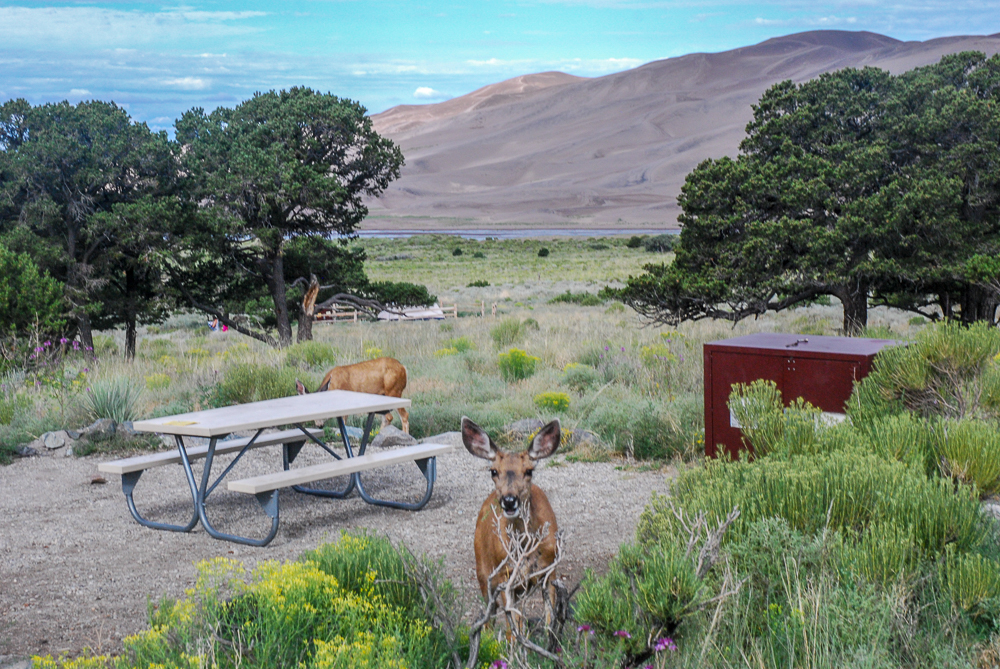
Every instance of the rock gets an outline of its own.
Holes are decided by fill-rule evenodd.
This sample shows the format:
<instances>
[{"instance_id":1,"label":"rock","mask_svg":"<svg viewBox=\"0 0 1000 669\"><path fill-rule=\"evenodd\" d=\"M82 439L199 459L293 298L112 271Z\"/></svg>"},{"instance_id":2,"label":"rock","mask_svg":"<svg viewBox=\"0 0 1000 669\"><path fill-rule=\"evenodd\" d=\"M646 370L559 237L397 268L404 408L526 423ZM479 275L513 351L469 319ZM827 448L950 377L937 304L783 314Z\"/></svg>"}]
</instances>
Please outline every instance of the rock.
<instances>
[{"instance_id":1,"label":"rock","mask_svg":"<svg viewBox=\"0 0 1000 669\"><path fill-rule=\"evenodd\" d=\"M504 432L520 437L526 437L536 432L546 424L538 418L528 418L519 420L504 427Z\"/></svg>"},{"instance_id":2,"label":"rock","mask_svg":"<svg viewBox=\"0 0 1000 669\"><path fill-rule=\"evenodd\" d=\"M458 448L464 448L461 433L460 431L451 431L431 436L421 439L419 443L429 443L447 445L452 445Z\"/></svg>"},{"instance_id":3,"label":"rock","mask_svg":"<svg viewBox=\"0 0 1000 669\"><path fill-rule=\"evenodd\" d=\"M74 430L66 430L66 432L71 438L75 440L79 440L82 436L81 432Z\"/></svg>"},{"instance_id":4,"label":"rock","mask_svg":"<svg viewBox=\"0 0 1000 669\"><path fill-rule=\"evenodd\" d=\"M406 446L415 444L417 440L413 437L403 432L402 430L391 425L383 427L373 440L370 446L384 448L391 447Z\"/></svg>"},{"instance_id":5,"label":"rock","mask_svg":"<svg viewBox=\"0 0 1000 669\"><path fill-rule=\"evenodd\" d=\"M59 431L49 432L44 433L40 438L42 445L49 450L53 450L65 447L71 445L74 441L64 429Z\"/></svg>"},{"instance_id":6,"label":"rock","mask_svg":"<svg viewBox=\"0 0 1000 669\"><path fill-rule=\"evenodd\" d=\"M361 428L350 426L346 426L346 431L349 438L359 441L362 437L365 431Z\"/></svg>"},{"instance_id":7,"label":"rock","mask_svg":"<svg viewBox=\"0 0 1000 669\"><path fill-rule=\"evenodd\" d=\"M16 447L16 451L19 457L30 457L39 455L39 452L29 444L24 444Z\"/></svg>"},{"instance_id":8,"label":"rock","mask_svg":"<svg viewBox=\"0 0 1000 669\"><path fill-rule=\"evenodd\" d=\"M587 430L579 429L574 429L576 430L567 431L569 436L569 443L571 446L575 446L583 444L591 444L598 445L602 443L601 437L595 433Z\"/></svg>"},{"instance_id":9,"label":"rock","mask_svg":"<svg viewBox=\"0 0 1000 669\"><path fill-rule=\"evenodd\" d=\"M132 421L126 421L117 425L116 429L116 433L129 438L137 436L139 433L134 430Z\"/></svg>"},{"instance_id":10,"label":"rock","mask_svg":"<svg viewBox=\"0 0 1000 669\"><path fill-rule=\"evenodd\" d=\"M982 510L987 514L1000 522L1000 500L993 499L982 502Z\"/></svg>"},{"instance_id":11,"label":"rock","mask_svg":"<svg viewBox=\"0 0 1000 669\"><path fill-rule=\"evenodd\" d=\"M108 439L115 435L117 425L113 419L103 418L96 421L90 425L79 431L92 441L100 441Z\"/></svg>"}]
</instances>

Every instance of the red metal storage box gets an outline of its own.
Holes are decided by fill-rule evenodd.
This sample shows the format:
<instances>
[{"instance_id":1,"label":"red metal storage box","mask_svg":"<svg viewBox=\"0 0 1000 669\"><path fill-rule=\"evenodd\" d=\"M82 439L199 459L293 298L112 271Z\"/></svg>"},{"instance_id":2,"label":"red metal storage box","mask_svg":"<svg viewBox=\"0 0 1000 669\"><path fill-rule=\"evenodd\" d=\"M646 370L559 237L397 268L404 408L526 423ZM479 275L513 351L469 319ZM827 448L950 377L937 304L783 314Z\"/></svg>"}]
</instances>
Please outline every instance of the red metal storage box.
<instances>
[{"instance_id":1,"label":"red metal storage box","mask_svg":"<svg viewBox=\"0 0 1000 669\"><path fill-rule=\"evenodd\" d=\"M727 405L733 384L765 379L775 381L786 405L800 397L826 412L842 414L855 382L869 374L874 356L884 347L901 343L894 340L820 336L773 333L760 333L704 344L705 437L706 455L713 458L721 447L735 458L739 449L745 448L740 431L730 413Z\"/></svg>"}]
</instances>

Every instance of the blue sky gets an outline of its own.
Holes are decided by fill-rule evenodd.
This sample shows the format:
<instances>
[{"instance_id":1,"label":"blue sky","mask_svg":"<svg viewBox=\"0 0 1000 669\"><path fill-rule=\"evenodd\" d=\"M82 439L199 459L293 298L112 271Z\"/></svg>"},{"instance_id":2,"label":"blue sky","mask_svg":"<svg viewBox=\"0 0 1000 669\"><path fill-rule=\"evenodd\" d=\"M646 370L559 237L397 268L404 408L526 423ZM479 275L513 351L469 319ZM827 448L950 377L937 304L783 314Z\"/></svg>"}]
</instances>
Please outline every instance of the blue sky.
<instances>
[{"instance_id":1,"label":"blue sky","mask_svg":"<svg viewBox=\"0 0 1000 669\"><path fill-rule=\"evenodd\" d=\"M891 0L779 0L751 3L728 0L492 0L407 2L399 0L291 0L287 2L226 2L220 0L171 5L151 2L0 2L0 101L21 96L36 104L54 100L111 99L156 129L169 129L176 117L191 107L233 106L257 91L302 85L358 100L374 114L395 105L440 101L519 74L558 70L582 76L600 76L655 60L700 51L720 51L795 32L819 29L868 30L903 40L924 40L940 36L1000 33L1000 0L937 0L898 3Z\"/></svg>"}]
</instances>

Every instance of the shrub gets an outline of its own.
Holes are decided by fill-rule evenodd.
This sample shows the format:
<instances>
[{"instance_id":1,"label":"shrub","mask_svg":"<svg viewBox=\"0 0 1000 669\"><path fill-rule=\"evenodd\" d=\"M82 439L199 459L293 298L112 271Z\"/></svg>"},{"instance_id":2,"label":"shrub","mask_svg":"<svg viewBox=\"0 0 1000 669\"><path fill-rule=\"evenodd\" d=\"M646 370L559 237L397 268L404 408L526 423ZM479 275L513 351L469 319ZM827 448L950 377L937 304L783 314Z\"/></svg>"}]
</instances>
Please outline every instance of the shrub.
<instances>
[{"instance_id":1,"label":"shrub","mask_svg":"<svg viewBox=\"0 0 1000 669\"><path fill-rule=\"evenodd\" d=\"M786 519L791 527L803 532L815 533L827 528L838 531L850 528L860 532L880 523L894 523L902 530L911 532L918 547L933 554L942 552L946 544L954 543L958 550L967 551L979 546L984 538L977 499L942 479L929 479L905 465L855 450L777 459L761 458L754 462L707 461L703 468L683 472L671 487L671 498L685 508L705 510L712 524L723 518L735 504L743 511L741 517L729 530L739 536L746 525L758 519L776 516ZM665 500L659 498L642 514L638 537L655 537L677 530Z\"/></svg>"},{"instance_id":2,"label":"shrub","mask_svg":"<svg viewBox=\"0 0 1000 669\"><path fill-rule=\"evenodd\" d=\"M936 442L942 474L952 477L961 482L974 485L984 497L1000 491L1000 432L997 425L990 422L969 420L940 420L935 427Z\"/></svg>"},{"instance_id":3,"label":"shrub","mask_svg":"<svg viewBox=\"0 0 1000 669\"><path fill-rule=\"evenodd\" d=\"M503 378L508 381L516 381L531 377L535 372L537 364L541 358L529 355L524 351L516 348L512 348L506 353L502 353L498 354L498 364Z\"/></svg>"},{"instance_id":4,"label":"shrub","mask_svg":"<svg viewBox=\"0 0 1000 669\"><path fill-rule=\"evenodd\" d=\"M458 352L464 352L477 349L475 345L467 336L460 336L462 337L453 338L448 340L443 344L447 348L453 348Z\"/></svg>"},{"instance_id":5,"label":"shrub","mask_svg":"<svg viewBox=\"0 0 1000 669\"><path fill-rule=\"evenodd\" d=\"M546 392L534 396L533 400L536 406L542 410L548 410L560 412L564 412L569 409L570 399L566 393L560 392Z\"/></svg>"},{"instance_id":6,"label":"shrub","mask_svg":"<svg viewBox=\"0 0 1000 669\"><path fill-rule=\"evenodd\" d=\"M977 554L961 554L949 549L946 559L941 563L940 578L944 587L956 605L975 616L988 612L995 613L1000 611L1000 563Z\"/></svg>"},{"instance_id":7,"label":"shrub","mask_svg":"<svg viewBox=\"0 0 1000 669\"><path fill-rule=\"evenodd\" d=\"M425 306L437 303L437 297L429 293L427 286L406 282L376 281L369 283L367 287L360 291L364 296L377 300L386 306Z\"/></svg>"},{"instance_id":8,"label":"shrub","mask_svg":"<svg viewBox=\"0 0 1000 669\"><path fill-rule=\"evenodd\" d=\"M87 392L90 413L93 418L98 419L108 418L118 423L135 420L138 415L138 402L141 397L143 390L142 386L129 377L118 377L113 379L97 381L91 385Z\"/></svg>"},{"instance_id":9,"label":"shrub","mask_svg":"<svg viewBox=\"0 0 1000 669\"><path fill-rule=\"evenodd\" d=\"M328 343L316 341L305 341L296 344L288 348L285 355L285 362L286 366L307 368L318 367L328 367L336 364L338 357L338 351Z\"/></svg>"},{"instance_id":10,"label":"shrub","mask_svg":"<svg viewBox=\"0 0 1000 669\"><path fill-rule=\"evenodd\" d=\"M263 365L251 362L247 362L234 365L225 370L223 377L216 389L216 396L208 400L216 406L222 406L246 403L289 396L295 392L295 381L298 371L287 367L278 368L268 365Z\"/></svg>"},{"instance_id":11,"label":"shrub","mask_svg":"<svg viewBox=\"0 0 1000 669\"><path fill-rule=\"evenodd\" d=\"M485 254L480 251L475 251L477 252L474 252L472 257L476 259L485 259Z\"/></svg>"},{"instance_id":12,"label":"shrub","mask_svg":"<svg viewBox=\"0 0 1000 669\"><path fill-rule=\"evenodd\" d=\"M118 355L119 351L118 347L115 341L112 337L104 335L96 335L93 337L94 349L93 354L100 359Z\"/></svg>"},{"instance_id":13,"label":"shrub","mask_svg":"<svg viewBox=\"0 0 1000 669\"><path fill-rule=\"evenodd\" d=\"M875 523L865 531L841 548L840 557L843 569L849 574L860 577L871 583L886 587L901 578L905 580L915 572L920 558L920 553L915 543L911 528L901 528L894 522L890 521L883 523Z\"/></svg>"},{"instance_id":14,"label":"shrub","mask_svg":"<svg viewBox=\"0 0 1000 669\"><path fill-rule=\"evenodd\" d=\"M368 346L364 348L363 355L366 360L372 360L385 356L383 349L375 346Z\"/></svg>"},{"instance_id":15,"label":"shrub","mask_svg":"<svg viewBox=\"0 0 1000 669\"><path fill-rule=\"evenodd\" d=\"M476 280L469 283L466 287L489 287L490 283L486 280L480 279L481 280Z\"/></svg>"},{"instance_id":16,"label":"shrub","mask_svg":"<svg viewBox=\"0 0 1000 669\"><path fill-rule=\"evenodd\" d=\"M0 425L11 425L17 415L29 408L32 404L31 400L26 396L20 394L0 395Z\"/></svg>"},{"instance_id":17,"label":"shrub","mask_svg":"<svg viewBox=\"0 0 1000 669\"><path fill-rule=\"evenodd\" d=\"M151 391L164 390L170 387L171 381L171 377L164 373L155 373L145 376L145 384L147 389Z\"/></svg>"},{"instance_id":18,"label":"shrub","mask_svg":"<svg viewBox=\"0 0 1000 669\"><path fill-rule=\"evenodd\" d=\"M525 331L529 329L538 332L540 329L540 325L536 319L529 317L522 322L522 327Z\"/></svg>"},{"instance_id":19,"label":"shrub","mask_svg":"<svg viewBox=\"0 0 1000 669\"><path fill-rule=\"evenodd\" d=\"M457 257L463 255L463 252L461 248L456 247L453 251L452 255Z\"/></svg>"},{"instance_id":20,"label":"shrub","mask_svg":"<svg viewBox=\"0 0 1000 669\"><path fill-rule=\"evenodd\" d=\"M452 347L447 347L445 348L439 349L434 352L434 357L438 358L445 357L459 354L459 349Z\"/></svg>"},{"instance_id":21,"label":"shrub","mask_svg":"<svg viewBox=\"0 0 1000 669\"><path fill-rule=\"evenodd\" d=\"M605 301L598 296L587 292L573 293L567 289L566 293L558 295L551 299L548 303L568 303L577 304L583 306L601 306Z\"/></svg>"},{"instance_id":22,"label":"shrub","mask_svg":"<svg viewBox=\"0 0 1000 669\"><path fill-rule=\"evenodd\" d=\"M538 253L538 257L545 257L549 256L550 252L548 248L544 247L543 247L539 249Z\"/></svg>"},{"instance_id":23,"label":"shrub","mask_svg":"<svg viewBox=\"0 0 1000 669\"><path fill-rule=\"evenodd\" d=\"M66 325L66 306L64 301L62 284L38 268L29 255L15 252L0 243L0 276L4 277L0 285L0 329L5 334L25 334L37 328L43 333L57 333Z\"/></svg>"},{"instance_id":24,"label":"shrub","mask_svg":"<svg viewBox=\"0 0 1000 669\"><path fill-rule=\"evenodd\" d=\"M644 240L643 245L647 252L669 252L674 250L679 240L679 235L673 234L662 234L650 237Z\"/></svg>"},{"instance_id":25,"label":"shrub","mask_svg":"<svg viewBox=\"0 0 1000 669\"><path fill-rule=\"evenodd\" d=\"M564 369L562 382L572 390L581 394L598 382L600 378L596 370L590 366L577 363L568 363Z\"/></svg>"},{"instance_id":26,"label":"shrub","mask_svg":"<svg viewBox=\"0 0 1000 669\"><path fill-rule=\"evenodd\" d=\"M734 384L728 404L729 409L738 424L745 439L753 448L755 455L760 456L779 450L786 453L793 454L811 451L811 447L819 441L821 411L799 398L786 409L783 405L781 394L774 381L757 380L749 384Z\"/></svg>"},{"instance_id":27,"label":"shrub","mask_svg":"<svg viewBox=\"0 0 1000 669\"><path fill-rule=\"evenodd\" d=\"M501 320L498 324L491 328L490 335L498 348L507 348L522 341L525 335L525 329L520 321L514 318L506 318Z\"/></svg>"},{"instance_id":28,"label":"shrub","mask_svg":"<svg viewBox=\"0 0 1000 669\"><path fill-rule=\"evenodd\" d=\"M625 244L627 248L631 248L633 249L642 247L644 242L645 236L637 236L635 235L631 237Z\"/></svg>"},{"instance_id":29,"label":"shrub","mask_svg":"<svg viewBox=\"0 0 1000 669\"><path fill-rule=\"evenodd\" d=\"M614 445L616 452L643 460L667 459L683 454L689 450L690 436L667 405L649 400L631 401L623 399L618 401L605 403L595 407L588 421L592 429L606 442Z\"/></svg>"},{"instance_id":30,"label":"shrub","mask_svg":"<svg viewBox=\"0 0 1000 669\"><path fill-rule=\"evenodd\" d=\"M856 388L848 403L848 412L856 425L872 422L880 417L909 410L920 416L1000 418L1000 367L994 359L1000 352L1000 331L984 323L977 323L967 327L949 321L922 329L909 345L884 348L875 359L872 371Z\"/></svg>"}]
</instances>

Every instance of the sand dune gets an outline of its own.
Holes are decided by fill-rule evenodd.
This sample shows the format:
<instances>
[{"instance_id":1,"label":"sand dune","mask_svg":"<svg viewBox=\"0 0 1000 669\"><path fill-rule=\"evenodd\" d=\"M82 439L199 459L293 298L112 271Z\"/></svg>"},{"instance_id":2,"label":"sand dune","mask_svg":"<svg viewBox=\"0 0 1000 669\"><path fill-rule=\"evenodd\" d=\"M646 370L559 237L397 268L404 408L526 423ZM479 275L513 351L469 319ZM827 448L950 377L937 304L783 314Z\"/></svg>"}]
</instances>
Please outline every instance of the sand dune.
<instances>
[{"instance_id":1,"label":"sand dune","mask_svg":"<svg viewBox=\"0 0 1000 669\"><path fill-rule=\"evenodd\" d=\"M578 226L620 224L625 226L676 225L676 198L686 174L705 158L735 155L751 115L751 106L770 85L786 79L803 82L825 72L847 67L875 66L897 73L938 61L942 55L975 49L991 55L1000 52L1000 35L943 38L922 42L904 42L867 32L817 31L771 39L756 45L716 54L699 53L655 62L627 71L589 80L553 71L521 76L439 104L399 106L372 117L377 130L401 145L407 161L401 176L382 197L369 203L373 217L365 227L386 227L386 217L421 217L429 219L466 219L477 224L497 222L538 223Z\"/></svg>"}]
</instances>

